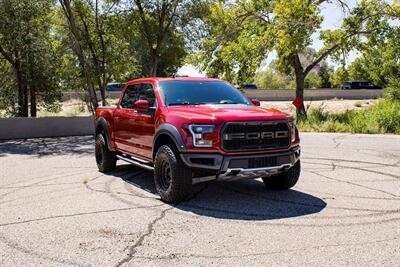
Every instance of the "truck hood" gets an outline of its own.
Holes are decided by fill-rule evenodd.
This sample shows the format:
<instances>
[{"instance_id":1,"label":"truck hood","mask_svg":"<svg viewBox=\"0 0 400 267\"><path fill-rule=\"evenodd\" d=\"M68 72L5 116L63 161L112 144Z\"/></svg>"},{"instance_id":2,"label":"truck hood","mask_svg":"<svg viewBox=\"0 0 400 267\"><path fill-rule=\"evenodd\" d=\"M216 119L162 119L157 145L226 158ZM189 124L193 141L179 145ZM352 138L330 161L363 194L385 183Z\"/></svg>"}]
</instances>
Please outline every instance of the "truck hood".
<instances>
[{"instance_id":1,"label":"truck hood","mask_svg":"<svg viewBox=\"0 0 400 267\"><path fill-rule=\"evenodd\" d=\"M222 104L224 105L208 105L186 106L180 106L168 107L169 113L194 121L210 121L210 120L214 123L218 123L228 121L245 121L250 120L254 121L263 120L284 120L290 118L291 116L276 109L270 108L266 108L254 106L238 105L237 104L231 105Z\"/></svg>"}]
</instances>

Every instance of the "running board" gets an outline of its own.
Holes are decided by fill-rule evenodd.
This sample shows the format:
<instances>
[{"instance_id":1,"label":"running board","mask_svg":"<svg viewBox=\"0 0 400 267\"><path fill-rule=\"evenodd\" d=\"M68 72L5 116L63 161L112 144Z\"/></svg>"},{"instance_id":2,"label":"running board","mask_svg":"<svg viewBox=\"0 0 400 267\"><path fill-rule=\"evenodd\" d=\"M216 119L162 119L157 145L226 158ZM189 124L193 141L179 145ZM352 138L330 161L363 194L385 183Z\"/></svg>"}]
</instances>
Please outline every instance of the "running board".
<instances>
[{"instance_id":1,"label":"running board","mask_svg":"<svg viewBox=\"0 0 400 267\"><path fill-rule=\"evenodd\" d=\"M117 155L117 158L132 164L145 169L148 170L153 171L154 169L154 167L150 166L140 162L133 159L124 157L120 155Z\"/></svg>"}]
</instances>

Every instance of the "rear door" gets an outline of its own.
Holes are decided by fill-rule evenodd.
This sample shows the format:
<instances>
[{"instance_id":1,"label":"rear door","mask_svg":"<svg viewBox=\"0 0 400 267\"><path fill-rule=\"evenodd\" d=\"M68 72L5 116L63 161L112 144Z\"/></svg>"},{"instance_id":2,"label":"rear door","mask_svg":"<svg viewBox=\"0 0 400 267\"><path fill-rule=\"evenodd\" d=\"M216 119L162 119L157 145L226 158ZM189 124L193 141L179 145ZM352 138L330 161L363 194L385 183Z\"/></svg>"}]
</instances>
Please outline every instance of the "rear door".
<instances>
[{"instance_id":1,"label":"rear door","mask_svg":"<svg viewBox=\"0 0 400 267\"><path fill-rule=\"evenodd\" d=\"M114 113L114 121L115 143L116 147L121 151L126 152L129 154L136 154L137 152L135 139L138 137L136 120L138 119L138 113L134 108L134 104L138 99L138 91L141 85L139 84L131 84L127 86L119 106Z\"/></svg>"}]
</instances>

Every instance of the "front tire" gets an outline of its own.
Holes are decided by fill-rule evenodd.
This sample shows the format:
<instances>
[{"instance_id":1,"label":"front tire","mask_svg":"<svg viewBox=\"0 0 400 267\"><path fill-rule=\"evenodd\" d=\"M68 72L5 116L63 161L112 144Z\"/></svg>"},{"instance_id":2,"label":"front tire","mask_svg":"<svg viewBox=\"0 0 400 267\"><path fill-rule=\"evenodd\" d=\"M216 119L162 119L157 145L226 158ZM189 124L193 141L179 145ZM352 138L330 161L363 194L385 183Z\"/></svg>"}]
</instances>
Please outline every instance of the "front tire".
<instances>
[{"instance_id":1,"label":"front tire","mask_svg":"<svg viewBox=\"0 0 400 267\"><path fill-rule=\"evenodd\" d=\"M269 188L273 190L286 190L292 188L297 183L299 179L301 166L300 161L301 160L298 160L293 167L288 170L289 171L284 172L268 177L266 177L262 178L265 185Z\"/></svg>"},{"instance_id":2,"label":"front tire","mask_svg":"<svg viewBox=\"0 0 400 267\"><path fill-rule=\"evenodd\" d=\"M96 161L98 168L100 172L107 172L115 169L116 167L117 158L115 153L109 150L104 137L103 134L99 134L96 136L95 145L95 153Z\"/></svg>"},{"instance_id":3,"label":"front tire","mask_svg":"<svg viewBox=\"0 0 400 267\"><path fill-rule=\"evenodd\" d=\"M163 201L169 203L178 203L192 197L192 171L180 160L178 152L171 145L163 145L158 150L155 159L154 179L156 188L157 191Z\"/></svg>"}]
</instances>

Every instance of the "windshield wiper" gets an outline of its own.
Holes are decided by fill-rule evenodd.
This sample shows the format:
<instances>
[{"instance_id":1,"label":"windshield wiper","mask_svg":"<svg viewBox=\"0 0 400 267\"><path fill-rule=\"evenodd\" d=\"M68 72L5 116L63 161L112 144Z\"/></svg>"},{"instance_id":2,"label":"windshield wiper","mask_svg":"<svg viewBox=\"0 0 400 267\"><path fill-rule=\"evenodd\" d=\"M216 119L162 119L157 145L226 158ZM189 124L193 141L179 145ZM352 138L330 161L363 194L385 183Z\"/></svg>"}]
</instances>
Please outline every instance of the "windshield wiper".
<instances>
[{"instance_id":1,"label":"windshield wiper","mask_svg":"<svg viewBox=\"0 0 400 267\"><path fill-rule=\"evenodd\" d=\"M206 104L216 104L220 105L227 104L242 104L238 102L235 102L231 101L233 102L227 101L223 101L219 102L211 102Z\"/></svg>"},{"instance_id":2,"label":"windshield wiper","mask_svg":"<svg viewBox=\"0 0 400 267\"><path fill-rule=\"evenodd\" d=\"M172 106L187 105L202 105L207 103L200 102L196 102L182 101L184 102L169 103L168 106Z\"/></svg>"},{"instance_id":3,"label":"windshield wiper","mask_svg":"<svg viewBox=\"0 0 400 267\"><path fill-rule=\"evenodd\" d=\"M217 103L220 104L241 104L237 102L224 102L222 103Z\"/></svg>"}]
</instances>

